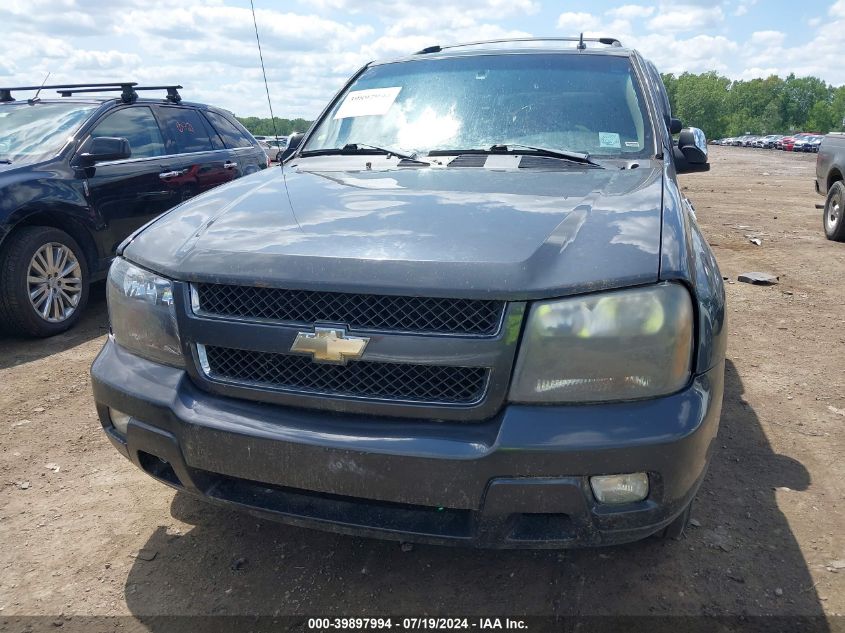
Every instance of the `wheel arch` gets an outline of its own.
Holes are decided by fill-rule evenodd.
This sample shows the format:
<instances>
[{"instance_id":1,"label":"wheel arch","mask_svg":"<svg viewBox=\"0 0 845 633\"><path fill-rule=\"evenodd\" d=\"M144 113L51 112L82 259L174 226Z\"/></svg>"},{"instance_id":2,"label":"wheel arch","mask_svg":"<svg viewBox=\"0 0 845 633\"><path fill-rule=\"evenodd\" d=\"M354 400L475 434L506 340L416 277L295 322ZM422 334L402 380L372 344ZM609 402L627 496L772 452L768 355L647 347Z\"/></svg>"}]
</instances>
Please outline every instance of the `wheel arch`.
<instances>
[{"instance_id":1,"label":"wheel arch","mask_svg":"<svg viewBox=\"0 0 845 633\"><path fill-rule=\"evenodd\" d=\"M827 184L828 192L835 182L842 181L843 177L842 173L836 168L833 168L828 175Z\"/></svg>"},{"instance_id":2,"label":"wheel arch","mask_svg":"<svg viewBox=\"0 0 845 633\"><path fill-rule=\"evenodd\" d=\"M22 228L33 226L45 226L62 230L73 238L83 250L88 265L89 275L95 274L98 268L99 254L95 240L88 230L80 223L68 215L39 209L33 209L22 216L12 227L5 237L4 242L14 238L14 234Z\"/></svg>"}]
</instances>

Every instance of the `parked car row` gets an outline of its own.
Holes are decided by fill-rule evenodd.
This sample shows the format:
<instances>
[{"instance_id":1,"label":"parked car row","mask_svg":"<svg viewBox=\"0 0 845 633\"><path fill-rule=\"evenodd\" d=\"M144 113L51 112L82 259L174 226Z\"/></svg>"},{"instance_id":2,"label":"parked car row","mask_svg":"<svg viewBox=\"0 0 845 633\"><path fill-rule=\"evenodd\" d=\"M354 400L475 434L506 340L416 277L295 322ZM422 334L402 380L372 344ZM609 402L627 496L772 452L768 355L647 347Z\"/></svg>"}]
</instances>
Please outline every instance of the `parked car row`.
<instances>
[{"instance_id":1,"label":"parked car row","mask_svg":"<svg viewBox=\"0 0 845 633\"><path fill-rule=\"evenodd\" d=\"M789 151L818 153L824 135L814 134L810 134L806 135L799 135L791 139L792 150L789 149L790 139L785 139L783 145L784 145L783 149Z\"/></svg>"},{"instance_id":2,"label":"parked car row","mask_svg":"<svg viewBox=\"0 0 845 633\"><path fill-rule=\"evenodd\" d=\"M776 149L788 151L817 153L824 135L817 133L799 133L791 136L776 134L762 136L748 135L718 139L711 143L715 145Z\"/></svg>"},{"instance_id":3,"label":"parked car row","mask_svg":"<svg viewBox=\"0 0 845 633\"><path fill-rule=\"evenodd\" d=\"M279 136L268 136L256 135L255 138L264 150L268 159L273 162L280 162L283 152L288 148L290 137L281 135Z\"/></svg>"},{"instance_id":4,"label":"parked car row","mask_svg":"<svg viewBox=\"0 0 845 633\"><path fill-rule=\"evenodd\" d=\"M191 197L269 166L268 156L256 140L229 112L203 104L183 102L178 92L181 86L143 87L133 83L44 86L40 90L57 90L61 96L15 100L13 93L39 90L39 86L0 88L0 327L23 335L50 336L70 328L78 319L87 301L89 284L105 277L119 244L136 229ZM166 99L138 98L142 90L167 90ZM95 92L118 91L119 96L91 96Z\"/></svg>"}]
</instances>

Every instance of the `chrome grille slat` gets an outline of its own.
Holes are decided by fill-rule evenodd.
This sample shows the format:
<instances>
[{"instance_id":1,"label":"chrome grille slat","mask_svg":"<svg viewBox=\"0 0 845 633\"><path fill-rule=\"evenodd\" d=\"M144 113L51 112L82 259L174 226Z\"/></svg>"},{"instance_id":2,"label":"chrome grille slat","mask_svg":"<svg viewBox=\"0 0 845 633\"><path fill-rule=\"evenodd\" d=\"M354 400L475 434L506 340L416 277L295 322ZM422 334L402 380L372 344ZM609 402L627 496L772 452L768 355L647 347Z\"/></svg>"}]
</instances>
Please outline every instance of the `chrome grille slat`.
<instances>
[{"instance_id":1,"label":"chrome grille slat","mask_svg":"<svg viewBox=\"0 0 845 633\"><path fill-rule=\"evenodd\" d=\"M490 372L489 368L355 361L342 365L315 363L308 357L295 355L243 350L210 345L202 347L209 378L231 382L287 390L301 393L397 402L415 402L433 404L476 404L484 398Z\"/></svg>"},{"instance_id":2,"label":"chrome grille slat","mask_svg":"<svg viewBox=\"0 0 845 633\"><path fill-rule=\"evenodd\" d=\"M197 313L211 316L310 325L321 322L343 324L351 329L486 336L496 335L500 327L506 302L493 300L414 297L313 291L219 284L194 284Z\"/></svg>"}]
</instances>

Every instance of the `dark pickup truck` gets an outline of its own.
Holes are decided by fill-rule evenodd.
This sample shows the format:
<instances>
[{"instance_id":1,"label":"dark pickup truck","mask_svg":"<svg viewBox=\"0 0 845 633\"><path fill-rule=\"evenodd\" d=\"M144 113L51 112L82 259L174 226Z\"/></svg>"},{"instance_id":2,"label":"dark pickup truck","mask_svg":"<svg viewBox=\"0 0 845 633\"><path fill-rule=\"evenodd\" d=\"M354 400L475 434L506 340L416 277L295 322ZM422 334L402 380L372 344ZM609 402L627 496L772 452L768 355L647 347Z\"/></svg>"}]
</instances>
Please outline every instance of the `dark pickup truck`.
<instances>
[{"instance_id":1,"label":"dark pickup truck","mask_svg":"<svg viewBox=\"0 0 845 633\"><path fill-rule=\"evenodd\" d=\"M845 133L830 133L824 137L818 151L816 166L816 178L815 185L817 193L826 197L824 207L823 224L826 235L828 239L841 242L845 241L845 220L843 220L843 211L845 207L845 182L842 177L845 173Z\"/></svg>"},{"instance_id":2,"label":"dark pickup truck","mask_svg":"<svg viewBox=\"0 0 845 633\"><path fill-rule=\"evenodd\" d=\"M404 58L368 64L337 94L281 167L265 170L191 199L137 232L120 246L107 286L112 332L91 369L100 423L117 450L157 480L197 496L299 525L396 539L500 547L565 547L622 543L657 534L681 536L714 446L722 402L726 337L724 287L717 263L678 184L677 173L708 169L704 134L672 118L665 89L655 66L614 39L560 39L430 47Z\"/></svg>"}]
</instances>

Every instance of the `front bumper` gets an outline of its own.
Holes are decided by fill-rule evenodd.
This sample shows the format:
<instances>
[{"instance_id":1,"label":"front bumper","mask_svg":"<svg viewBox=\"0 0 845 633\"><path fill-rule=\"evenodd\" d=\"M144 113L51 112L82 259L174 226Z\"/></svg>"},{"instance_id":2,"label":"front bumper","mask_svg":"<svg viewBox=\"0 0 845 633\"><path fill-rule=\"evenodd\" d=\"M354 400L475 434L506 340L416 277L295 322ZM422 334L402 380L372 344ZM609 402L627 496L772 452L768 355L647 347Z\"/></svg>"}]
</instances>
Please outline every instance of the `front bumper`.
<instances>
[{"instance_id":1,"label":"front bumper","mask_svg":"<svg viewBox=\"0 0 845 633\"><path fill-rule=\"evenodd\" d=\"M609 404L558 406L509 405L493 418L482 422L449 422L371 417L291 408L219 397L197 389L184 371L149 362L127 352L110 339L91 367L94 394L102 426L117 449L139 467L165 483L221 504L231 505L297 525L403 540L497 547L562 547L608 545L638 540L659 531L685 509L701 484L718 427L724 379L722 364L695 378L685 391L659 399ZM598 505L589 489L589 475L648 472L651 492L646 500L621 506ZM132 415L125 438L110 422L109 407Z\"/></svg>"}]
</instances>

